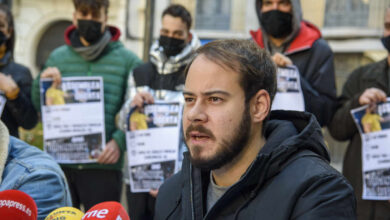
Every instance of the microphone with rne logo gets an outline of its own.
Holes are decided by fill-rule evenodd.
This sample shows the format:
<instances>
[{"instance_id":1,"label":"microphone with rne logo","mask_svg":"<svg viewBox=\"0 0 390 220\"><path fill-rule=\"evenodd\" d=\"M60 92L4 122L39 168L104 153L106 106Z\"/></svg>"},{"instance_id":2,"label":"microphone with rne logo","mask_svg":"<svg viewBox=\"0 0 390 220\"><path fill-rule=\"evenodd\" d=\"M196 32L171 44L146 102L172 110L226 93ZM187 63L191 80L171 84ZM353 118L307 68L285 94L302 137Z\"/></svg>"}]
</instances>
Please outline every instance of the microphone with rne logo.
<instances>
[{"instance_id":1,"label":"microphone with rne logo","mask_svg":"<svg viewBox=\"0 0 390 220\"><path fill-rule=\"evenodd\" d=\"M35 201L27 194L21 191L17 190L5 190L0 192L0 219L25 220L37 220L37 207Z\"/></svg>"},{"instance_id":2,"label":"microphone with rne logo","mask_svg":"<svg viewBox=\"0 0 390 220\"><path fill-rule=\"evenodd\" d=\"M82 219L83 220L103 220L101 219L108 220L130 220L130 219L126 211L123 206L119 203L114 201L110 201L106 202L103 202L96 205L89 209L84 215Z\"/></svg>"},{"instance_id":3,"label":"microphone with rne logo","mask_svg":"<svg viewBox=\"0 0 390 220\"><path fill-rule=\"evenodd\" d=\"M60 207L62 208L58 208L51 212L45 219L46 220L79 220L83 217L84 213L78 209L73 207Z\"/></svg>"}]
</instances>

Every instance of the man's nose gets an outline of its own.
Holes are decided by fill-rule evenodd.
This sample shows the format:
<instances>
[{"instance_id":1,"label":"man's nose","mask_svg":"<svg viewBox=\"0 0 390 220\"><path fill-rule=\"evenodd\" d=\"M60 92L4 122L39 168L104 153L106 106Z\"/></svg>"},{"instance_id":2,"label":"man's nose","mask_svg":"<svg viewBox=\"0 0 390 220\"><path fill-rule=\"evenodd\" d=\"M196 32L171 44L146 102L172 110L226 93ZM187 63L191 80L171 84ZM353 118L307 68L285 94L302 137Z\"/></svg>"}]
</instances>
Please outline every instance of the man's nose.
<instances>
[{"instance_id":1,"label":"man's nose","mask_svg":"<svg viewBox=\"0 0 390 220\"><path fill-rule=\"evenodd\" d=\"M188 118L186 119L194 123L198 122L199 123L206 122L208 119L206 111L206 107L199 101L197 101L193 106L189 107L187 107L186 116L184 117Z\"/></svg>"}]
</instances>

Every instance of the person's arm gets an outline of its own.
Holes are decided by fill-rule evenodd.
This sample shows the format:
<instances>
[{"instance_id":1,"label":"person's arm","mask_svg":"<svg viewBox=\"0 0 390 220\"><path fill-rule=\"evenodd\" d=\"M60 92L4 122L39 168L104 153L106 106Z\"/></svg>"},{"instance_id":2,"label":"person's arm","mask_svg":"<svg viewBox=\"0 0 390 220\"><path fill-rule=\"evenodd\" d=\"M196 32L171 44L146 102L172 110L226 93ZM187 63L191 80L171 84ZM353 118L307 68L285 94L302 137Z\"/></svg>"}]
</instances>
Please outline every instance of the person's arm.
<instances>
[{"instance_id":1,"label":"person's arm","mask_svg":"<svg viewBox=\"0 0 390 220\"><path fill-rule=\"evenodd\" d=\"M341 175L332 174L329 174L320 176L308 186L298 199L295 205L290 219L295 220L310 220L314 219L319 220L326 220L330 219L335 220L352 220L356 219L356 200L353 189Z\"/></svg>"},{"instance_id":2,"label":"person's arm","mask_svg":"<svg viewBox=\"0 0 390 220\"><path fill-rule=\"evenodd\" d=\"M336 95L335 76L333 58L333 53L327 45L323 45L321 46L317 46L323 48L323 52L319 52L317 51L313 52L313 57L309 59L309 63L305 73L301 73L301 85L304 97L305 103L305 107L306 111L313 113L316 117L318 121L321 126L326 126L330 121L333 115L336 105ZM315 49L318 50L319 48Z\"/></svg>"},{"instance_id":3,"label":"person's arm","mask_svg":"<svg viewBox=\"0 0 390 220\"><path fill-rule=\"evenodd\" d=\"M350 140L358 131L357 127L351 114L351 110L367 104L374 103L381 101L386 101L386 94L381 90L377 88L369 88L365 89L359 87L361 74L365 70L360 68L356 70L350 75L345 84L343 88L342 94L338 100L338 107L331 122L328 127L329 132L336 140L343 141Z\"/></svg>"},{"instance_id":4,"label":"person's arm","mask_svg":"<svg viewBox=\"0 0 390 220\"><path fill-rule=\"evenodd\" d=\"M18 90L17 94L13 97L7 97L7 102L6 107L12 115L12 117L16 120L17 124L25 129L29 129L33 128L36 124L38 120L37 113L32 103L31 98L31 87L32 77L30 71L26 68L22 67L17 69L18 73L14 73L22 76L20 82L14 82ZM13 81L12 77L8 79Z\"/></svg>"},{"instance_id":5,"label":"person's arm","mask_svg":"<svg viewBox=\"0 0 390 220\"><path fill-rule=\"evenodd\" d=\"M38 219L44 219L49 213L58 208L68 206L72 206L70 192L67 185L65 181L65 177L56 170L61 168L52 168L54 169L47 168L43 168L35 169L30 173L20 178L21 185L16 189L25 192L31 196L37 204L38 208Z\"/></svg>"}]
</instances>

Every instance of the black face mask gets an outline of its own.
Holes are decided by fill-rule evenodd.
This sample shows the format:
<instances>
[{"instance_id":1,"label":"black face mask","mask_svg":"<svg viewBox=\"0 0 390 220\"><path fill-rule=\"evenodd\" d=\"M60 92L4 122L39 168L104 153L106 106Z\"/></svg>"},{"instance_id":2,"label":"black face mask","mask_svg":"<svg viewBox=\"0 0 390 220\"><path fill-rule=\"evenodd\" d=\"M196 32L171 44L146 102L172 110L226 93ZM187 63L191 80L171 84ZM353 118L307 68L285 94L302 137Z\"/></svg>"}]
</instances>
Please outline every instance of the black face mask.
<instances>
[{"instance_id":1,"label":"black face mask","mask_svg":"<svg viewBox=\"0 0 390 220\"><path fill-rule=\"evenodd\" d=\"M186 44L185 40L178 39L165 36L160 36L159 41L159 46L163 48L163 52L165 53L167 57L174 56L178 54L185 48Z\"/></svg>"},{"instance_id":2,"label":"black face mask","mask_svg":"<svg viewBox=\"0 0 390 220\"><path fill-rule=\"evenodd\" d=\"M386 36L388 37L382 37L381 40L383 45L387 50L390 54L390 36Z\"/></svg>"},{"instance_id":3,"label":"black face mask","mask_svg":"<svg viewBox=\"0 0 390 220\"><path fill-rule=\"evenodd\" d=\"M292 31L292 14L279 11L280 10L273 10L261 14L260 22L265 31L270 35L275 38L283 38L288 36Z\"/></svg>"},{"instance_id":4,"label":"black face mask","mask_svg":"<svg viewBox=\"0 0 390 220\"><path fill-rule=\"evenodd\" d=\"M5 34L1 31L0 32L0 45L2 45L8 40Z\"/></svg>"},{"instance_id":5,"label":"black face mask","mask_svg":"<svg viewBox=\"0 0 390 220\"><path fill-rule=\"evenodd\" d=\"M79 19L78 22L78 27L79 35L85 39L88 43L92 44L96 42L102 37L103 33L101 32L102 24L101 22L97 22L92 20L83 20Z\"/></svg>"}]
</instances>

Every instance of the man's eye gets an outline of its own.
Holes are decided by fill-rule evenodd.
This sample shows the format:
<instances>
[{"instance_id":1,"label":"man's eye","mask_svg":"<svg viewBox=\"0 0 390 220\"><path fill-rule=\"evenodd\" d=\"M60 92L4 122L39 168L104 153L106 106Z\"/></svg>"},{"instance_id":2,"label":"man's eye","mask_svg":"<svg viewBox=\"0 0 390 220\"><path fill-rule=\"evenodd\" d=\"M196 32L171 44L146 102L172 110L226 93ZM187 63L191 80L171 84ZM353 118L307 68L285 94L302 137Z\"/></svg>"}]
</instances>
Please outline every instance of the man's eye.
<instances>
[{"instance_id":1,"label":"man's eye","mask_svg":"<svg viewBox=\"0 0 390 220\"><path fill-rule=\"evenodd\" d=\"M214 102L219 102L223 101L223 99L218 97L211 97L210 96L209 101L216 103Z\"/></svg>"},{"instance_id":2,"label":"man's eye","mask_svg":"<svg viewBox=\"0 0 390 220\"><path fill-rule=\"evenodd\" d=\"M194 100L194 98L188 97L186 97L185 100L186 103L193 102Z\"/></svg>"}]
</instances>

